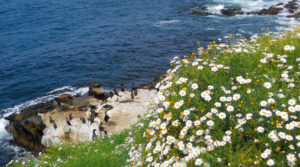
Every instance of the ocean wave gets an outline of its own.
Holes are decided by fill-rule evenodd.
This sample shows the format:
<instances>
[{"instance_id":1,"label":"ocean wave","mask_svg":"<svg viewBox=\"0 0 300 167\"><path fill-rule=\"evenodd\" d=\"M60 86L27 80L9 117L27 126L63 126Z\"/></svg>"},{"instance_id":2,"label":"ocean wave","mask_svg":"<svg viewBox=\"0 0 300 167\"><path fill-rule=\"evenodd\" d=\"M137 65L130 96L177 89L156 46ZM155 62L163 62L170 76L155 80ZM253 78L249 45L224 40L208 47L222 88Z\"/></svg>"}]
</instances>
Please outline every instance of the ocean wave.
<instances>
[{"instance_id":1,"label":"ocean wave","mask_svg":"<svg viewBox=\"0 0 300 167\"><path fill-rule=\"evenodd\" d=\"M291 30L295 28L296 27L300 26L300 22L296 19L292 18L283 17L276 19L275 22L280 25L282 26L276 26L276 30L278 31L282 31Z\"/></svg>"},{"instance_id":2,"label":"ocean wave","mask_svg":"<svg viewBox=\"0 0 300 167\"><path fill-rule=\"evenodd\" d=\"M224 10L224 5L218 4L220 5L207 5L206 8L209 13L217 14L221 14L220 10L221 11L223 8Z\"/></svg>"}]
</instances>

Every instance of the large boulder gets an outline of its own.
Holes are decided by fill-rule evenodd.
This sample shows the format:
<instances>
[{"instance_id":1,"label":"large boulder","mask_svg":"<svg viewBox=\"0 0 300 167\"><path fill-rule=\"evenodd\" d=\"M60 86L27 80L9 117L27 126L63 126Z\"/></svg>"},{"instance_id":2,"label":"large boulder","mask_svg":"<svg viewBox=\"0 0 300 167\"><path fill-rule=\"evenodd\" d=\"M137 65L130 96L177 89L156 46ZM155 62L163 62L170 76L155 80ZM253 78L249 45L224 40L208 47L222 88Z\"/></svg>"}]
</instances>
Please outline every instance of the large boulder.
<instances>
[{"instance_id":1,"label":"large boulder","mask_svg":"<svg viewBox=\"0 0 300 167\"><path fill-rule=\"evenodd\" d=\"M43 123L42 119L35 113L31 113L24 111L26 112L22 112L19 114L13 114L5 118L5 119L9 121L10 123L7 128L12 133L14 140L15 143L28 149L34 152L38 152L43 150L44 146L41 144L41 140L43 135L43 130L45 129L45 125Z\"/></svg>"},{"instance_id":2,"label":"large boulder","mask_svg":"<svg viewBox=\"0 0 300 167\"><path fill-rule=\"evenodd\" d=\"M293 13L297 11L299 7L298 2L297 4L297 0L293 0L291 1L283 7L285 8L290 12L288 13Z\"/></svg>"},{"instance_id":3,"label":"large boulder","mask_svg":"<svg viewBox=\"0 0 300 167\"><path fill-rule=\"evenodd\" d=\"M193 15L204 16L212 15L212 13L206 12L196 11L192 11L192 13Z\"/></svg>"},{"instance_id":4,"label":"large boulder","mask_svg":"<svg viewBox=\"0 0 300 167\"><path fill-rule=\"evenodd\" d=\"M93 82L89 88L89 89L88 95L91 96L92 96L98 99L103 100L104 100L109 97L109 93L104 92L104 90L100 88L101 84L96 82Z\"/></svg>"},{"instance_id":5,"label":"large boulder","mask_svg":"<svg viewBox=\"0 0 300 167\"><path fill-rule=\"evenodd\" d=\"M283 9L283 8L272 6L267 9L263 9L256 13L259 15L276 15L280 13Z\"/></svg>"},{"instance_id":6,"label":"large boulder","mask_svg":"<svg viewBox=\"0 0 300 167\"><path fill-rule=\"evenodd\" d=\"M287 17L291 18L295 18L299 19L300 17L300 12L297 13L292 15L288 15Z\"/></svg>"}]
</instances>

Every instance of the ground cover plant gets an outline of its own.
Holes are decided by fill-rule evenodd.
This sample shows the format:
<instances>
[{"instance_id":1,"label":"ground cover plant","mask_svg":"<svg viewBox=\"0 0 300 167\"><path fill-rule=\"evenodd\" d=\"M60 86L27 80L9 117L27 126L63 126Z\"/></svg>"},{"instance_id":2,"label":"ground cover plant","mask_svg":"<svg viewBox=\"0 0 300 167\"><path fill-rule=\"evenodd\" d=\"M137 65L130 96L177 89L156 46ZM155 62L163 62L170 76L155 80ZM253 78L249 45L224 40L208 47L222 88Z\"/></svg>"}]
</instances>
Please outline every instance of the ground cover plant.
<instances>
[{"instance_id":1,"label":"ground cover plant","mask_svg":"<svg viewBox=\"0 0 300 167\"><path fill-rule=\"evenodd\" d=\"M277 33L267 33L253 36L248 40L238 35L229 35L212 43L206 48L199 46L198 51L182 58L176 57L171 61L172 69L168 70L166 78L156 86L159 90L157 99L145 119L141 121L130 129L111 137L77 145L65 144L50 148L38 158L29 158L23 161L13 161L13 166L112 166L225 166L299 166L300 129L300 94L299 79L300 73L299 69L300 59L300 28L292 31Z\"/></svg>"},{"instance_id":2,"label":"ground cover plant","mask_svg":"<svg viewBox=\"0 0 300 167\"><path fill-rule=\"evenodd\" d=\"M158 96L157 105L153 119L144 133L145 143L139 145L130 151L130 160L132 166L247 166L299 166L300 126L299 118L300 114L299 91L300 36L299 29L293 32L281 33L265 33L259 37L255 35L249 40L230 35L226 36L223 43L221 39L217 42L213 42L205 49L199 45L198 53L194 53L190 56L186 56L182 59L176 56L171 63L174 68L168 71L168 76L160 86Z\"/></svg>"}]
</instances>

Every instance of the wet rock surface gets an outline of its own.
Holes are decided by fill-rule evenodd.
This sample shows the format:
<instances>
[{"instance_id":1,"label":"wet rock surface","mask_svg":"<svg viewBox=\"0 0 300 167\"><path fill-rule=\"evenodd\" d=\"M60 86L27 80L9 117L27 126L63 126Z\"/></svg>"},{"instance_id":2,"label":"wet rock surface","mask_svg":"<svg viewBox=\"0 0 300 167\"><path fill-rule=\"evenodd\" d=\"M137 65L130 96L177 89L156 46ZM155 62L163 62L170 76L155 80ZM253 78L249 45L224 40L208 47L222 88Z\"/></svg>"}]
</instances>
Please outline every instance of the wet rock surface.
<instances>
[{"instance_id":1,"label":"wet rock surface","mask_svg":"<svg viewBox=\"0 0 300 167\"><path fill-rule=\"evenodd\" d=\"M287 3L283 3L281 2L267 8L264 8L260 10L256 11L250 11L246 12L241 8L225 8L220 10L220 13L225 16L247 15L277 15L283 12L284 11L289 11L287 12L291 14L286 17L291 18L299 18L299 4L298 0L292 0ZM205 11L205 8L204 11L192 11L192 14L195 15L202 16L215 15L217 14L210 13Z\"/></svg>"},{"instance_id":2,"label":"wet rock surface","mask_svg":"<svg viewBox=\"0 0 300 167\"><path fill-rule=\"evenodd\" d=\"M297 13L292 15L288 15L287 17L292 18L298 18L299 20L300 16L300 12Z\"/></svg>"},{"instance_id":3,"label":"wet rock surface","mask_svg":"<svg viewBox=\"0 0 300 167\"><path fill-rule=\"evenodd\" d=\"M288 9L289 13L293 13L297 11L299 8L299 6L297 2L299 0L293 0L284 5L284 8Z\"/></svg>"},{"instance_id":4,"label":"wet rock surface","mask_svg":"<svg viewBox=\"0 0 300 167\"><path fill-rule=\"evenodd\" d=\"M193 16L194 15L203 16L214 15L212 13L200 11L192 11Z\"/></svg>"},{"instance_id":5,"label":"wet rock surface","mask_svg":"<svg viewBox=\"0 0 300 167\"><path fill-rule=\"evenodd\" d=\"M266 9L263 9L256 13L256 14L261 15L276 15L280 13L283 9L283 8L272 6Z\"/></svg>"},{"instance_id":6,"label":"wet rock surface","mask_svg":"<svg viewBox=\"0 0 300 167\"><path fill-rule=\"evenodd\" d=\"M230 16L239 15L243 15L245 12L240 8L234 8L230 9L221 9L221 11L220 11L223 15Z\"/></svg>"}]
</instances>

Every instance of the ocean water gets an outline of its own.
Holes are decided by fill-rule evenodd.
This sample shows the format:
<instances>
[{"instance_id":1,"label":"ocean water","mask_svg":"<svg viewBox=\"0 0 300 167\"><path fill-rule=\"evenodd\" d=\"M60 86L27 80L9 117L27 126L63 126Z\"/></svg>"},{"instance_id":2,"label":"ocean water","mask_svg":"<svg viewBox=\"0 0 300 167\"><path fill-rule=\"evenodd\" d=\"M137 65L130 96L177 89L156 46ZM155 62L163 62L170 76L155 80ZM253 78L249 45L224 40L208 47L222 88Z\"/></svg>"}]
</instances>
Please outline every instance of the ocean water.
<instances>
[{"instance_id":1,"label":"ocean water","mask_svg":"<svg viewBox=\"0 0 300 167\"><path fill-rule=\"evenodd\" d=\"M247 37L261 32L261 28L269 27L273 31L282 30L282 27L289 26L297 22L292 19L287 19L283 13L277 16L240 16L228 17L220 15L220 9L228 7L241 7L246 11L258 10L280 2L287 2L288 0L174 0L101 0L97 1L93 0L32 0L28 1L20 0L0 0L0 166L24 153L23 149L12 145L8 142L12 137L6 133L4 128L7 123L3 118L11 113L20 111L24 107L49 100L58 95L61 90L72 94L88 92L87 86L93 81L101 82L106 89L118 88L121 83L129 86L132 82L137 85L151 81L157 76L165 72L169 67L169 62L172 57L186 55L196 50L196 42L199 41L204 45L229 33L240 33ZM195 16L191 13L195 10L208 11L216 15L210 16Z\"/></svg>"}]
</instances>

